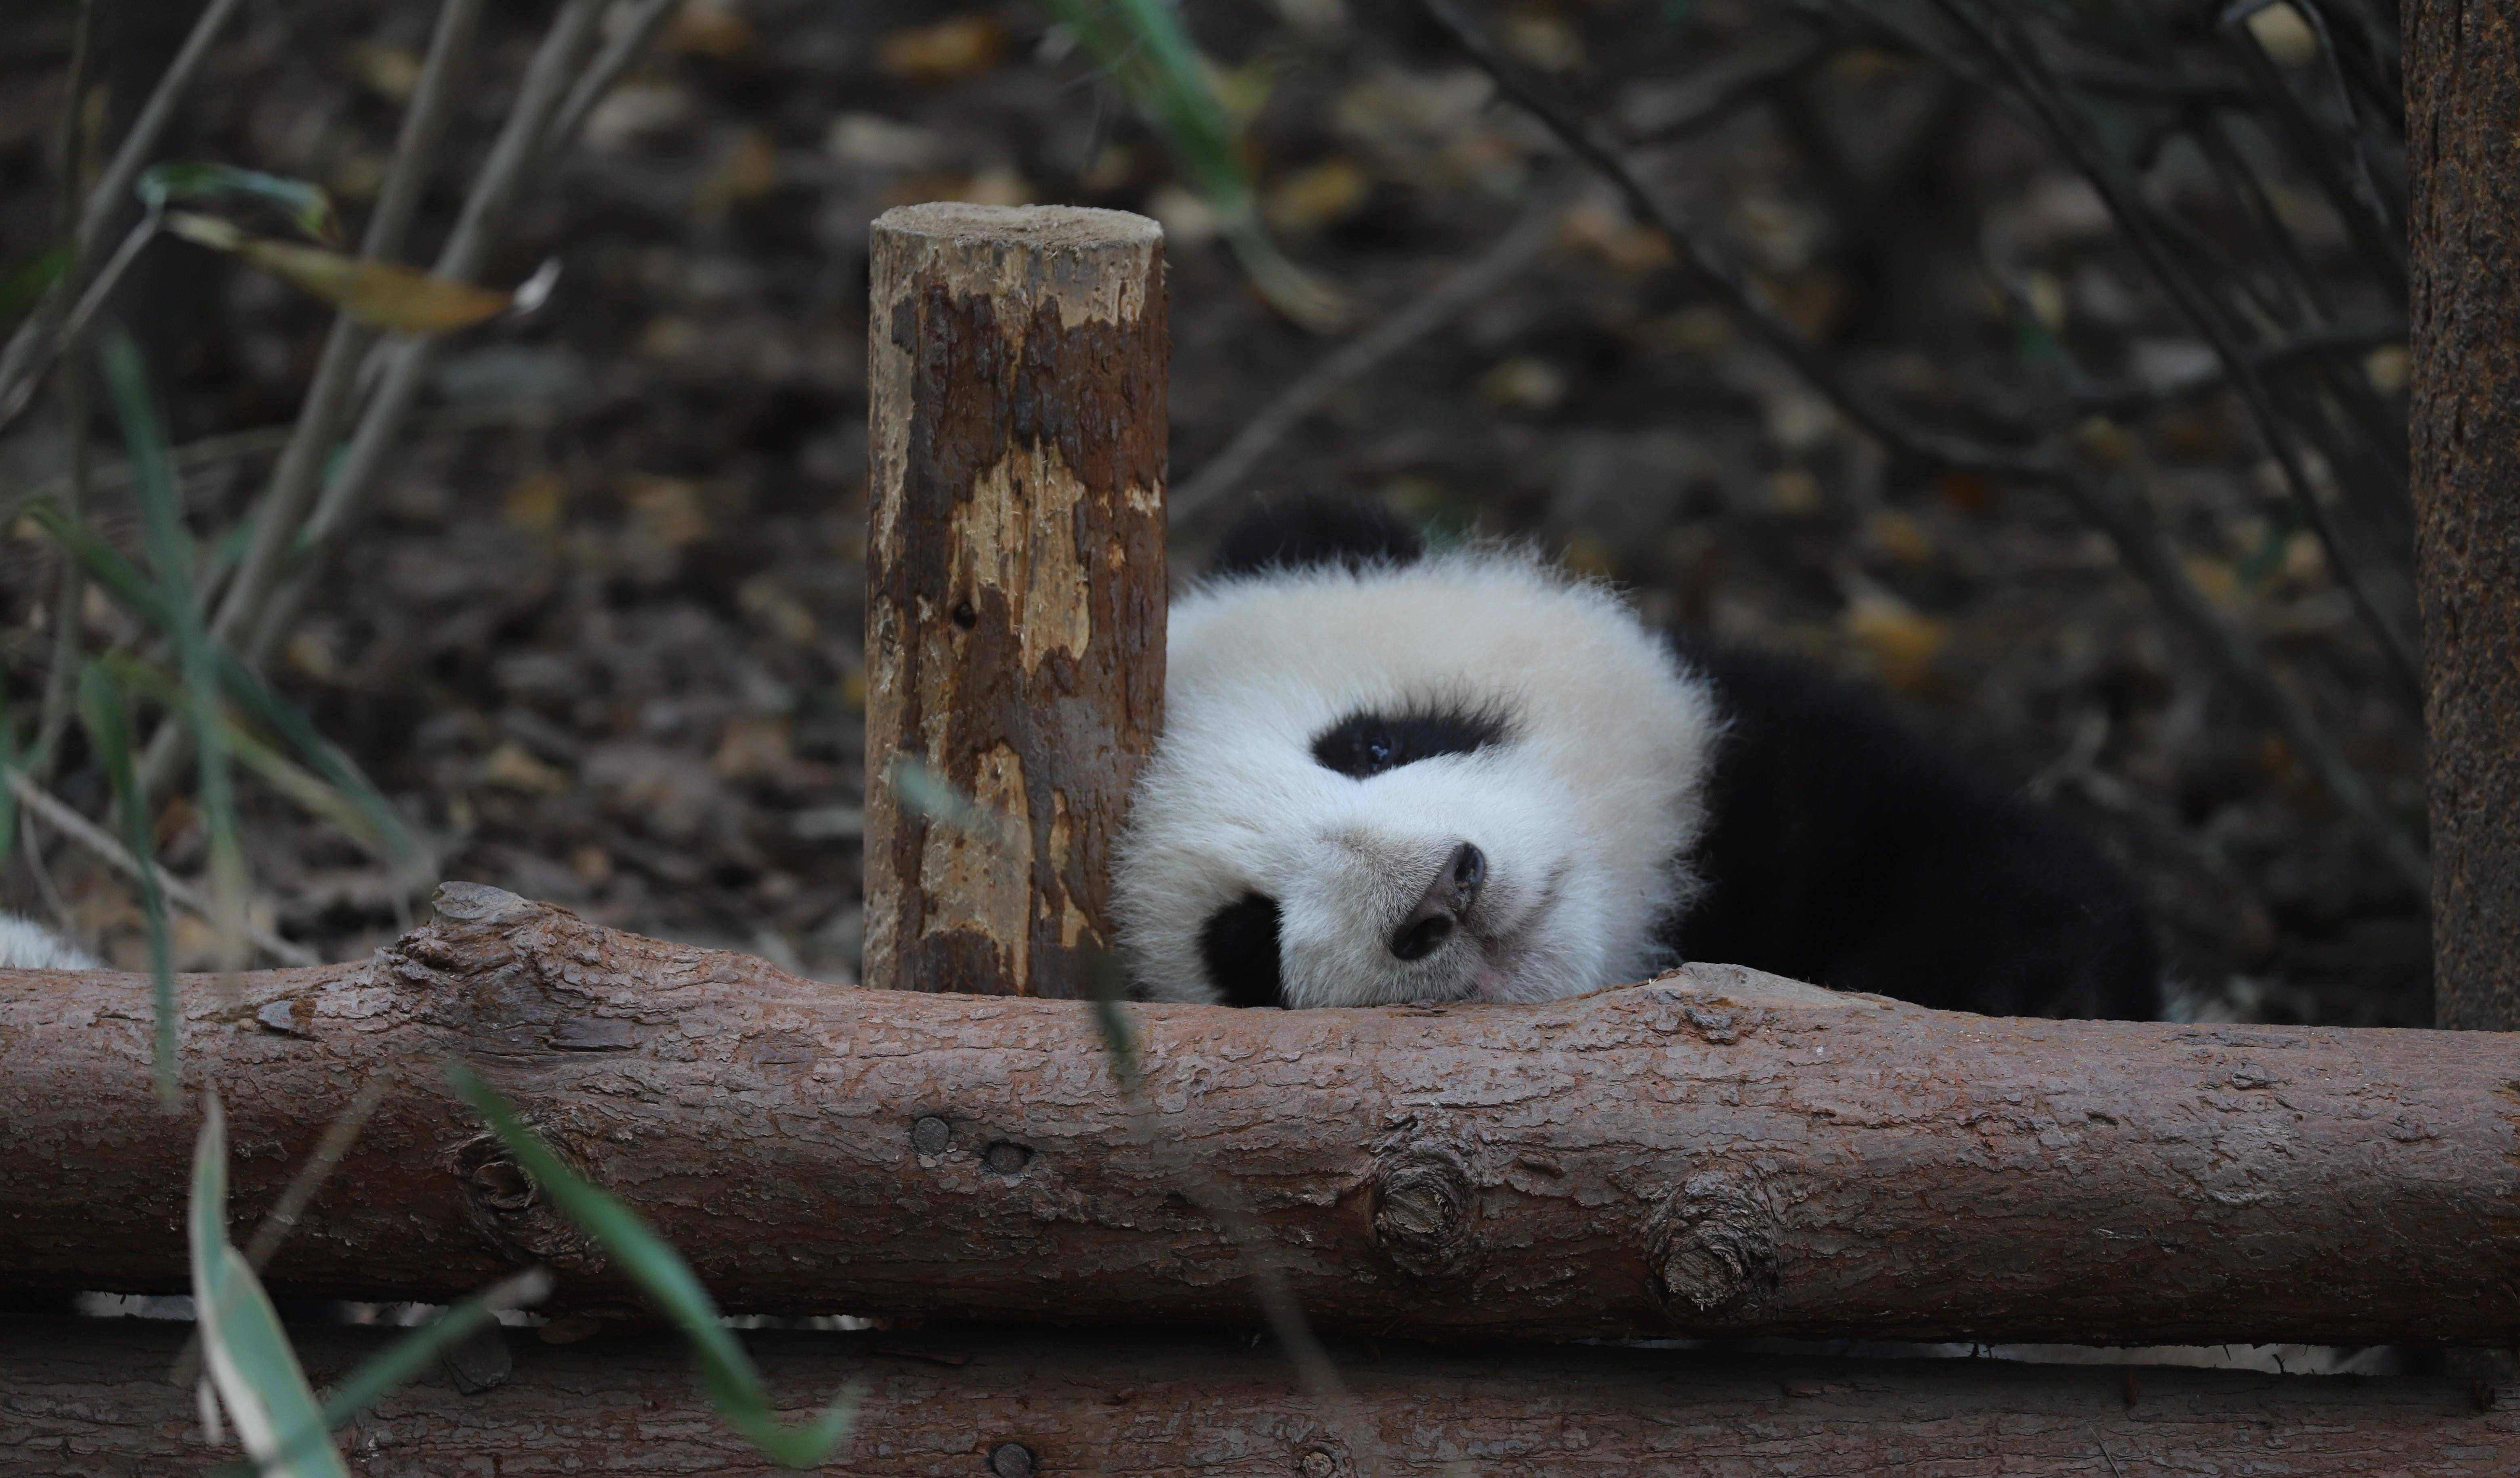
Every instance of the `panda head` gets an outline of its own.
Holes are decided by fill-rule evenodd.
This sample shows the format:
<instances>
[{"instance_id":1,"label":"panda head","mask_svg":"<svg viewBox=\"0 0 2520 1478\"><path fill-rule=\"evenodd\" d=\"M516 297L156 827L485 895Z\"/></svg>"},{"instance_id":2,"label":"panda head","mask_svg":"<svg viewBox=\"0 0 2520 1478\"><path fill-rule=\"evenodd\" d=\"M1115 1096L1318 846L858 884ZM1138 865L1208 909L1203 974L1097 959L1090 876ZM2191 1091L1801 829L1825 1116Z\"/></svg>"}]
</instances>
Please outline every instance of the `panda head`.
<instances>
[{"instance_id":1,"label":"panda head","mask_svg":"<svg viewBox=\"0 0 2520 1478\"><path fill-rule=\"evenodd\" d=\"M1565 578L1527 554L1491 549L1427 556L1414 531L1378 511L1315 505L1263 511L1226 537L1212 578L1173 606L1169 627L1166 730L1134 793L1113 885L1122 944L1142 992L1156 999L1301 1008L1440 1000L1528 1001L1576 994L1642 977L1654 963L1654 926L1685 903L1691 884L1684 861L1701 827L1701 787L1718 723L1708 689L1606 589Z\"/></svg>"}]
</instances>

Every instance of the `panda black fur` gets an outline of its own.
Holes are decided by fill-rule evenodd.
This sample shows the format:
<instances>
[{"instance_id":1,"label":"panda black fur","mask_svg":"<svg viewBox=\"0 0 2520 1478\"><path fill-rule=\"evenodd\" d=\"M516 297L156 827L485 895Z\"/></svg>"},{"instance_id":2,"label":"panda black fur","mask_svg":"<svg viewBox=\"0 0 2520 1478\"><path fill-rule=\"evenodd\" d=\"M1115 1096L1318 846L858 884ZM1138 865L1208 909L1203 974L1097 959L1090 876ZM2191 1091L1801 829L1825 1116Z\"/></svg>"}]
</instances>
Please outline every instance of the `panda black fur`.
<instances>
[{"instance_id":1,"label":"panda black fur","mask_svg":"<svg viewBox=\"0 0 2520 1478\"><path fill-rule=\"evenodd\" d=\"M1135 794L1113 884L1122 944L1142 992L1156 999L1302 1007L1457 999L1540 1000L1615 986L1686 959L1731 962L1816 983L1990 1014L2152 1018L2160 1009L2158 967L2146 923L2125 880L2062 822L1987 782L1906 728L1879 701L1778 658L1654 636L1603 587L1563 577L1528 554L1493 549L1428 554L1415 531L1376 507L1310 502L1260 508L1224 537L1209 579L1175 605L1168 647L1168 726Z\"/></svg>"}]
</instances>

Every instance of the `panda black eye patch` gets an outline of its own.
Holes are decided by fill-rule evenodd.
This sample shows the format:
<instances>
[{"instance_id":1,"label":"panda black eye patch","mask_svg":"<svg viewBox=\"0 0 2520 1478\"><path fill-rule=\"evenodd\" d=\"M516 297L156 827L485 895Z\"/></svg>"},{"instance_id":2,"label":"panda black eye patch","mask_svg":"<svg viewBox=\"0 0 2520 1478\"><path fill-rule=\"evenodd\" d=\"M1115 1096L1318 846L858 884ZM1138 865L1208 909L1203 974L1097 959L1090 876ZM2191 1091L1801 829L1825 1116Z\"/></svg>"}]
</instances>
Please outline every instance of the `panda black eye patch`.
<instances>
[{"instance_id":1,"label":"panda black eye patch","mask_svg":"<svg viewBox=\"0 0 2520 1478\"><path fill-rule=\"evenodd\" d=\"M1359 781L1428 758L1453 754L1466 754L1506 739L1508 726L1501 713L1463 706L1406 710L1398 713L1363 712L1346 717L1315 739L1311 751L1319 765Z\"/></svg>"},{"instance_id":2,"label":"panda black eye patch","mask_svg":"<svg viewBox=\"0 0 2520 1478\"><path fill-rule=\"evenodd\" d=\"M1200 953L1210 978L1224 996L1226 1004L1237 1007L1283 1007L1280 936L1281 911L1276 900L1254 893L1213 913L1199 932Z\"/></svg>"}]
</instances>

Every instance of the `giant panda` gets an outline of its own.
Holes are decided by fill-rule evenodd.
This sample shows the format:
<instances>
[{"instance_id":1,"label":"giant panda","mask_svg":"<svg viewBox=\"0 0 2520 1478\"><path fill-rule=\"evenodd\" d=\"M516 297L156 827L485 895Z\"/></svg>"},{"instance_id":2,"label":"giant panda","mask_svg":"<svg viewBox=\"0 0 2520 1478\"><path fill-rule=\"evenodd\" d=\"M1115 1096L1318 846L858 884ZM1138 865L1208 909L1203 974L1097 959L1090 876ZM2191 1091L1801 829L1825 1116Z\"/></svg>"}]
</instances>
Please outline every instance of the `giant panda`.
<instances>
[{"instance_id":1,"label":"giant panda","mask_svg":"<svg viewBox=\"0 0 2520 1478\"><path fill-rule=\"evenodd\" d=\"M1134 790L1112 880L1119 945L1139 993L1149 999L1282 1008L1551 1000L1639 980L1684 960L1736 963L1822 985L1977 1013L2150 1019L2161 1008L2159 969L2147 923L2125 879L2062 821L1980 776L1902 724L1880 701L1784 659L1654 633L1603 584L1568 577L1528 551L1490 546L1432 553L1414 529L1372 504L1263 504L1223 536L1208 577L1171 608L1165 728Z\"/></svg>"}]
</instances>

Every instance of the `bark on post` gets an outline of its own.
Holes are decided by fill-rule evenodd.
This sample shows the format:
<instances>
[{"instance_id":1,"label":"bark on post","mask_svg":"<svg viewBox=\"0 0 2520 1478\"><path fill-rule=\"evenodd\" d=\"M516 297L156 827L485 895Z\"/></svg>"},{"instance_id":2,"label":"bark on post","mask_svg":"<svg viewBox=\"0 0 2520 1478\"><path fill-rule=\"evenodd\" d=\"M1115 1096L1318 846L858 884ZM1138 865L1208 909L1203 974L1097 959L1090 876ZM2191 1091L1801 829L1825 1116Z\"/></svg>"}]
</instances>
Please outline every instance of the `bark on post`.
<instances>
[{"instance_id":1,"label":"bark on post","mask_svg":"<svg viewBox=\"0 0 2520 1478\"><path fill-rule=\"evenodd\" d=\"M1382 1462L1361 1461L1275 1349L1218 1333L950 1326L855 1334L747 1333L742 1337L788 1418L802 1419L850 1383L863 1390L854 1436L825 1472L859 1478L976 1478L1019 1472L1131 1478L1443 1478L1472 1472L1483 1478L1718 1478L1795 1473L1841 1478L2147 1478L2167 1474L2247 1474L2259 1478L2505 1478L2520 1467L2520 1387L2443 1376L2345 1378L2185 1369L2020 1365L1999 1360L1829 1360L1597 1348L1438 1350L1392 1343L1332 1342L1328 1353L1380 1444ZM705 1404L678 1338L610 1336L556 1348L514 1328L452 1369L428 1369L339 1435L361 1474L674 1475L678 1478L762 1478L769 1465ZM149 1478L199 1473L240 1453L204 1443L193 1392L166 1379L192 1326L151 1320L0 1319L0 1478ZM310 1378L335 1383L397 1331L310 1327L292 1330Z\"/></svg>"},{"instance_id":2,"label":"bark on post","mask_svg":"<svg viewBox=\"0 0 2520 1478\"><path fill-rule=\"evenodd\" d=\"M1167 342L1161 231L1151 220L1113 210L931 203L891 209L874 224L871 320L872 484L869 541L865 981L877 987L1062 997L1079 995L1083 958L1108 943L1107 863L1135 774L1160 728L1163 661Z\"/></svg>"},{"instance_id":3,"label":"bark on post","mask_svg":"<svg viewBox=\"0 0 2520 1478\"><path fill-rule=\"evenodd\" d=\"M2436 1020L2442 1027L2520 1030L2520 9L2493 0L2408 0L2404 19L2408 158L2410 167L2411 470L2429 735Z\"/></svg>"},{"instance_id":4,"label":"bark on post","mask_svg":"<svg viewBox=\"0 0 2520 1478\"><path fill-rule=\"evenodd\" d=\"M236 1226L262 1216L359 1086L389 1065L403 1074L267 1273L279 1293L447 1302L531 1261L559 1272L561 1303L590 1312L636 1295L519 1178L437 1072L448 1053L477 1063L567 1155L652 1220L731 1311L1130 1322L1257 1323L1248 1254L1205 1207L1237 1203L1317 1328L1439 1339L1743 1335L2146 1343L2509 1343L2520 1328L2520 1039L2507 1034L1989 1019L1845 996L1716 964L1563 1003L1284 1011L1162 1004L1122 1007L1144 1051L1145 1097L1120 1093L1087 1003L866 991L793 979L758 960L628 936L489 888L448 884L435 921L364 963L182 981L188 1078L212 1077L228 1103ZM134 974L0 972L0 1285L182 1292L186 1170L195 1125L151 1108L150 981Z\"/></svg>"}]
</instances>

